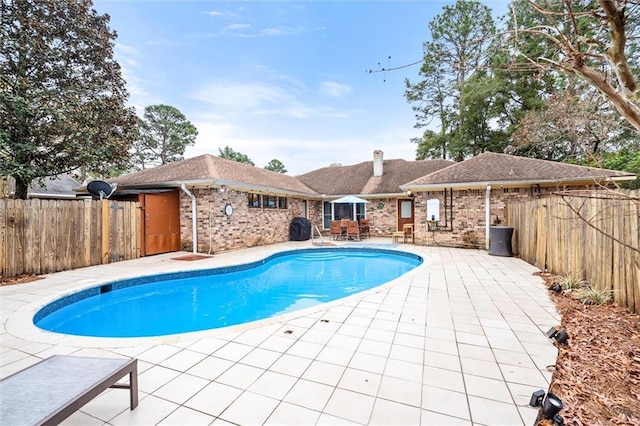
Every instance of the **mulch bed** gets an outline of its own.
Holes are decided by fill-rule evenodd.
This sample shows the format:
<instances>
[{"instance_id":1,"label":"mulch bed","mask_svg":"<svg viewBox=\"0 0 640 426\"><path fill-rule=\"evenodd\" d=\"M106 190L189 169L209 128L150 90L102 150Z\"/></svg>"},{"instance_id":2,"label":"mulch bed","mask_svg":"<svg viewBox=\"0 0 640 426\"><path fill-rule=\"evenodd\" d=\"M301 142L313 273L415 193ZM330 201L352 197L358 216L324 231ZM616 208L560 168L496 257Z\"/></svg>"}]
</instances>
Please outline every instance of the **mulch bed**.
<instances>
[{"instance_id":1,"label":"mulch bed","mask_svg":"<svg viewBox=\"0 0 640 426\"><path fill-rule=\"evenodd\" d=\"M25 283L38 280L44 278L41 276L29 274L24 274L18 277L14 277L10 278L0 277L0 286L5 286L18 284Z\"/></svg>"},{"instance_id":2,"label":"mulch bed","mask_svg":"<svg viewBox=\"0 0 640 426\"><path fill-rule=\"evenodd\" d=\"M597 305L586 305L564 293L549 292L562 318L561 327L567 331L569 339L566 345L558 345L558 358L549 391L555 394L562 400L564 407L560 413L566 425L640 425L640 316L624 308L613 304ZM548 285L556 283L556 276L549 274L539 273ZM538 425L549 425L554 424L547 420L541 420Z\"/></svg>"}]
</instances>

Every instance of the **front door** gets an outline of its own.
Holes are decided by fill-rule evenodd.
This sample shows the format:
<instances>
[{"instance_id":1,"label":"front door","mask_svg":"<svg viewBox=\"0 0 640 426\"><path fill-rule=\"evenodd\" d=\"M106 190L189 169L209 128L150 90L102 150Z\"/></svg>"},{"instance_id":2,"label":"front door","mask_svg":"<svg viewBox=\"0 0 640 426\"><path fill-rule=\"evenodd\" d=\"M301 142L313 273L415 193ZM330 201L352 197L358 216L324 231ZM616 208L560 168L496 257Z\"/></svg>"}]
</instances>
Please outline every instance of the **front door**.
<instances>
[{"instance_id":1,"label":"front door","mask_svg":"<svg viewBox=\"0 0 640 426\"><path fill-rule=\"evenodd\" d=\"M180 242L179 193L175 191L152 194L144 194L142 203L144 207L143 214L144 222L143 255L147 256L156 254L179 251L181 247Z\"/></svg>"},{"instance_id":2,"label":"front door","mask_svg":"<svg viewBox=\"0 0 640 426\"><path fill-rule=\"evenodd\" d=\"M414 224L414 205L412 199L398 199L397 204L397 209L398 213L397 218L397 230L402 231L405 224Z\"/></svg>"}]
</instances>

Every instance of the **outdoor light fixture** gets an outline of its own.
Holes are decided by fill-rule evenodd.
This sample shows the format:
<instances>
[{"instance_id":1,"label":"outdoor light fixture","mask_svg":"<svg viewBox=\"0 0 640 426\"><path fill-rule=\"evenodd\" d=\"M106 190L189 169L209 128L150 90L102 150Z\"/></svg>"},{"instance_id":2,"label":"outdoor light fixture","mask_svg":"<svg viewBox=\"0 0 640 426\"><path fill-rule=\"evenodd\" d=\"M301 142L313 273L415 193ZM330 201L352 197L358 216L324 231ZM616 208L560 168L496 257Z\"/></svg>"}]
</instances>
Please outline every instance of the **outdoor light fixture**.
<instances>
[{"instance_id":1,"label":"outdoor light fixture","mask_svg":"<svg viewBox=\"0 0 640 426\"><path fill-rule=\"evenodd\" d=\"M543 416L547 419L552 419L563 409L563 404L561 400L555 394L548 392L542 404L542 412Z\"/></svg>"},{"instance_id":2,"label":"outdoor light fixture","mask_svg":"<svg viewBox=\"0 0 640 426\"><path fill-rule=\"evenodd\" d=\"M541 414L546 419L551 420L555 426L564 426L564 419L558 413L563 409L563 403L557 396L552 393L547 393L545 398L545 390L540 389L532 393L529 405L533 407L540 407Z\"/></svg>"},{"instance_id":3,"label":"outdoor light fixture","mask_svg":"<svg viewBox=\"0 0 640 426\"><path fill-rule=\"evenodd\" d=\"M556 293L561 293L562 291L562 286L559 284L554 284L549 287L549 290L554 291Z\"/></svg>"},{"instance_id":4,"label":"outdoor light fixture","mask_svg":"<svg viewBox=\"0 0 640 426\"><path fill-rule=\"evenodd\" d=\"M557 333L554 337L557 343L560 344L566 344L569 337L566 331L567 330L562 329L557 332Z\"/></svg>"},{"instance_id":5,"label":"outdoor light fixture","mask_svg":"<svg viewBox=\"0 0 640 426\"><path fill-rule=\"evenodd\" d=\"M533 407L540 407L544 398L545 394L544 390L541 389L533 392L530 400L529 405Z\"/></svg>"},{"instance_id":6,"label":"outdoor light fixture","mask_svg":"<svg viewBox=\"0 0 640 426\"><path fill-rule=\"evenodd\" d=\"M545 334L547 337L551 339L551 338L555 339L558 344L566 344L569 338L568 334L565 329L561 329L559 330L554 327L551 327Z\"/></svg>"}]
</instances>

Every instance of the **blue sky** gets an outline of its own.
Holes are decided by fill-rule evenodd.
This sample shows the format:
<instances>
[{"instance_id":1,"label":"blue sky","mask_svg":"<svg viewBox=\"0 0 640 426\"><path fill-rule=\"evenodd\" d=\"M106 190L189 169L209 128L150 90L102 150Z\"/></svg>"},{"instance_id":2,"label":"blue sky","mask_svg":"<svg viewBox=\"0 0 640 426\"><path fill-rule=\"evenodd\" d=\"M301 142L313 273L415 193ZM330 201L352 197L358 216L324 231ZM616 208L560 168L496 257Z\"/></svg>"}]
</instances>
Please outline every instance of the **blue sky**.
<instances>
[{"instance_id":1,"label":"blue sky","mask_svg":"<svg viewBox=\"0 0 640 426\"><path fill-rule=\"evenodd\" d=\"M415 159L416 144L409 141L422 133L414 127L414 113L404 97L404 79L418 81L419 65L391 72L368 74L366 70L405 65L421 59L423 42L429 38L427 24L449 1L263 1L93 0L96 11L111 15L110 27L117 31L116 58L122 67L132 105L140 115L146 106L162 103L176 107L197 127L199 133L195 146L187 148L186 158L206 153L218 155L218 149L227 146L250 157L258 167L263 167L272 159L279 159L292 176L337 163L345 165L371 160L375 149L382 149L385 158ZM496 13L507 8L507 0L484 1Z\"/></svg>"}]
</instances>

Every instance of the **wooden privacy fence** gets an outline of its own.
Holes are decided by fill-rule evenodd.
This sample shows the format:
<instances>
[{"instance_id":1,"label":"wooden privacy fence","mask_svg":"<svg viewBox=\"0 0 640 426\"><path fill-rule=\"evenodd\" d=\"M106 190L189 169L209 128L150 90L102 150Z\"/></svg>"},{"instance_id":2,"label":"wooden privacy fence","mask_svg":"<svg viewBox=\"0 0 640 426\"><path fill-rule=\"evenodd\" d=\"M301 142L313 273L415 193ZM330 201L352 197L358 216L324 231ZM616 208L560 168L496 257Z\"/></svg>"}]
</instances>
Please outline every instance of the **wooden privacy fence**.
<instances>
[{"instance_id":1,"label":"wooden privacy fence","mask_svg":"<svg viewBox=\"0 0 640 426\"><path fill-rule=\"evenodd\" d=\"M599 191L590 195L573 196L561 195L518 203L508 204L506 208L506 223L514 228L514 251L524 260L542 269L557 274L578 276L589 281L594 288L612 291L615 302L640 314L640 191L617 192L615 197Z\"/></svg>"},{"instance_id":2,"label":"wooden privacy fence","mask_svg":"<svg viewBox=\"0 0 640 426\"><path fill-rule=\"evenodd\" d=\"M48 200L32 199L26 200L0 199L0 277L16 277L25 274L43 274L118 261L139 258L140 224L140 214L139 203L104 200Z\"/></svg>"}]
</instances>

